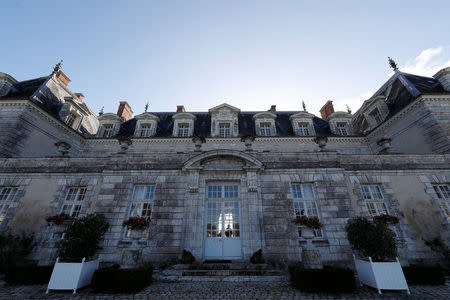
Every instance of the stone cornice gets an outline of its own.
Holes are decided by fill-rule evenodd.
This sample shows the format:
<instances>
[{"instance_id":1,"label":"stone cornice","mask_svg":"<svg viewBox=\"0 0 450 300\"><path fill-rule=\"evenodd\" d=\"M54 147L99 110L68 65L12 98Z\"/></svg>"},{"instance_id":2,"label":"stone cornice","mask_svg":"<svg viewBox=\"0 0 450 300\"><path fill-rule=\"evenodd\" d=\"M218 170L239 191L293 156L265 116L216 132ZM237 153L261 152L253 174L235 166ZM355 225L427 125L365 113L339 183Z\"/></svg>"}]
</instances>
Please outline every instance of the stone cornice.
<instances>
[{"instance_id":1,"label":"stone cornice","mask_svg":"<svg viewBox=\"0 0 450 300\"><path fill-rule=\"evenodd\" d=\"M78 139L80 143L83 143L84 138L81 134L70 128L66 124L52 116L39 107L31 101L27 99L21 100L4 100L0 101L0 107L9 107L29 109L29 110L38 114L42 118L50 124L64 131L64 133L74 138Z\"/></svg>"}]
</instances>

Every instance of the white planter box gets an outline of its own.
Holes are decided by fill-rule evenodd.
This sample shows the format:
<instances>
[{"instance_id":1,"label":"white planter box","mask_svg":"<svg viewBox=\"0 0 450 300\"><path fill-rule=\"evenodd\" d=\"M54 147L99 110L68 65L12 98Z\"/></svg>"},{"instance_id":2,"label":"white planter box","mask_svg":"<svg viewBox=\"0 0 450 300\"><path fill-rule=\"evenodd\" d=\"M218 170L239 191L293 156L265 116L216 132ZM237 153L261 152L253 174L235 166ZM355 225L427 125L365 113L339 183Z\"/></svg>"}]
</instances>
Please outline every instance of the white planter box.
<instances>
[{"instance_id":1,"label":"white planter box","mask_svg":"<svg viewBox=\"0 0 450 300\"><path fill-rule=\"evenodd\" d=\"M373 262L370 256L368 261L364 260L358 259L354 255L355 264L358 277L361 283L372 287L378 289L379 294L381 294L381 289L394 290L406 290L409 295L410 292L405 278L400 264L397 257L396 262Z\"/></svg>"},{"instance_id":2,"label":"white planter box","mask_svg":"<svg viewBox=\"0 0 450 300\"><path fill-rule=\"evenodd\" d=\"M75 295L77 289L89 285L91 282L94 271L98 269L99 263L99 259L87 262L86 263L84 257L81 263L63 263L59 262L59 257L58 257L55 264L47 289L46 294L51 290L73 290Z\"/></svg>"}]
</instances>

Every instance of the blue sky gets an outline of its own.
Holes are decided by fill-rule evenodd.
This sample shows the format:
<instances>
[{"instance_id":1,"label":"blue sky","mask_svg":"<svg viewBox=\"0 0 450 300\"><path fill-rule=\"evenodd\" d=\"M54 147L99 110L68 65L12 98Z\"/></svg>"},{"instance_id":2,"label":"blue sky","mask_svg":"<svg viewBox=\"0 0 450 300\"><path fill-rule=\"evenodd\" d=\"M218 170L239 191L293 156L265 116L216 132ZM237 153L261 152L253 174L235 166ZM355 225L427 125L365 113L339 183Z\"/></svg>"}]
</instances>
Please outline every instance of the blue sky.
<instances>
[{"instance_id":1,"label":"blue sky","mask_svg":"<svg viewBox=\"0 0 450 300\"><path fill-rule=\"evenodd\" d=\"M391 74L387 61L389 55L396 60L401 70L429 76L443 66L450 66L449 1L251 1L247 0L235 1L170 1L13 1L3 0L0 4L0 26L2 32L0 42L0 70L20 80L48 75L59 60L64 59L63 70L72 81L69 86L73 92L82 92L88 105L97 113L103 105L106 112L116 112L119 101L127 100L136 115L143 112L146 101L150 103L149 111L174 111L177 105L184 105L187 111L205 111L214 106L226 102L243 110L259 111L269 109L270 105L276 104L278 110L300 110L302 99L306 103L308 111L316 114L327 100L333 100L337 110L344 110L347 103L355 111Z\"/></svg>"}]
</instances>

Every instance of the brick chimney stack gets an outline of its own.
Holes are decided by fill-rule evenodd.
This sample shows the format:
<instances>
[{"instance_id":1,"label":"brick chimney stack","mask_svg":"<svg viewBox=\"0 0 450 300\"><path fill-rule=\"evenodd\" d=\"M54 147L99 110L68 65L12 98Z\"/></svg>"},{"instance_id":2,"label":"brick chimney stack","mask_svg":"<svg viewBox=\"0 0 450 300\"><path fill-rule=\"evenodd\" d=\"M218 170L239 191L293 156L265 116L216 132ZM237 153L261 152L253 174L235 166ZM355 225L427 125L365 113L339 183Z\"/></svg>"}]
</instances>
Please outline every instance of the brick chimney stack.
<instances>
[{"instance_id":1,"label":"brick chimney stack","mask_svg":"<svg viewBox=\"0 0 450 300\"><path fill-rule=\"evenodd\" d=\"M74 93L81 102L85 96L81 93Z\"/></svg>"},{"instance_id":2,"label":"brick chimney stack","mask_svg":"<svg viewBox=\"0 0 450 300\"><path fill-rule=\"evenodd\" d=\"M56 77L60 83L64 85L66 88L71 80L61 71L58 71L56 75Z\"/></svg>"},{"instance_id":3,"label":"brick chimney stack","mask_svg":"<svg viewBox=\"0 0 450 300\"><path fill-rule=\"evenodd\" d=\"M321 112L322 119L326 120L328 116L335 112L334 109L332 102L334 102L329 100L329 101L326 102L324 106L320 109L320 114Z\"/></svg>"},{"instance_id":4,"label":"brick chimney stack","mask_svg":"<svg viewBox=\"0 0 450 300\"><path fill-rule=\"evenodd\" d=\"M131 119L133 112L131 108L127 102L125 101L121 101L119 105L119 106L117 114L118 116L123 118L124 120L125 121L129 121L127 120Z\"/></svg>"},{"instance_id":5,"label":"brick chimney stack","mask_svg":"<svg viewBox=\"0 0 450 300\"><path fill-rule=\"evenodd\" d=\"M275 112L276 110L276 105L271 105L269 112L270 111L271 112Z\"/></svg>"},{"instance_id":6,"label":"brick chimney stack","mask_svg":"<svg viewBox=\"0 0 450 300\"><path fill-rule=\"evenodd\" d=\"M178 105L177 107L177 111L175 112L180 113L185 112L185 109L183 105Z\"/></svg>"}]
</instances>

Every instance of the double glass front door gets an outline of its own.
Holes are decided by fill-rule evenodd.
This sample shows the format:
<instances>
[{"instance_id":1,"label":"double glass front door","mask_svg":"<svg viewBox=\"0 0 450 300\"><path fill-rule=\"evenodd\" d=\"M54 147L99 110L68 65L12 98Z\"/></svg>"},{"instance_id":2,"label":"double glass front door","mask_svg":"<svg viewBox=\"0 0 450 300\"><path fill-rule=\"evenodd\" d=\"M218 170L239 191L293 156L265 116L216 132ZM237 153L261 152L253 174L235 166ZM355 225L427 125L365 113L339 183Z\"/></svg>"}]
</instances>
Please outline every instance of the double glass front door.
<instances>
[{"instance_id":1,"label":"double glass front door","mask_svg":"<svg viewBox=\"0 0 450 300\"><path fill-rule=\"evenodd\" d=\"M241 243L240 212L239 194L237 185L209 185L207 191L207 198L205 210L206 215L205 242L205 259L236 259L241 258Z\"/></svg>"}]
</instances>

